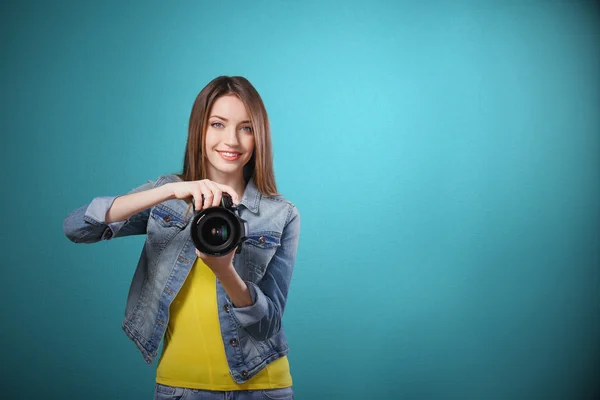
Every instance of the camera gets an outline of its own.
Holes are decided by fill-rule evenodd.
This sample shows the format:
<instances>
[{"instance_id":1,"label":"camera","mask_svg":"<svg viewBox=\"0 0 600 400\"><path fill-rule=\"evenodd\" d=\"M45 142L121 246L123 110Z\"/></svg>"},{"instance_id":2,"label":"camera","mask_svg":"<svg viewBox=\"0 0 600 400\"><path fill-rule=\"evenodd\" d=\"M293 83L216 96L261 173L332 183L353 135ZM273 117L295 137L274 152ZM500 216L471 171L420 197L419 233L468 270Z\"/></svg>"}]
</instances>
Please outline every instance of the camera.
<instances>
[{"instance_id":1,"label":"camera","mask_svg":"<svg viewBox=\"0 0 600 400\"><path fill-rule=\"evenodd\" d=\"M220 205L207 208L202 210L195 214L192 220L191 233L191 237L196 248L203 253L214 256L220 256L228 254L237 247L239 252L241 244L248 239L248 223L237 215L237 207L233 202L230 195L223 193Z\"/></svg>"}]
</instances>

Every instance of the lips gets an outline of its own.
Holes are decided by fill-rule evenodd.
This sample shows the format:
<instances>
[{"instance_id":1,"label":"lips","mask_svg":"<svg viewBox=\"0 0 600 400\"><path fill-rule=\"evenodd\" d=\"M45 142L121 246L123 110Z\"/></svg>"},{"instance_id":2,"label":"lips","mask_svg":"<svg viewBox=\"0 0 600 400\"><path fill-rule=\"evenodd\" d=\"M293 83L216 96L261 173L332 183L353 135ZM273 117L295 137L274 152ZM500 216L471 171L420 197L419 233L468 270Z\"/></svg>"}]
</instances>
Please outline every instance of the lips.
<instances>
[{"instance_id":1,"label":"lips","mask_svg":"<svg viewBox=\"0 0 600 400\"><path fill-rule=\"evenodd\" d=\"M221 151L217 151L222 158L228 161L234 161L240 158L241 154L242 153L237 152Z\"/></svg>"}]
</instances>

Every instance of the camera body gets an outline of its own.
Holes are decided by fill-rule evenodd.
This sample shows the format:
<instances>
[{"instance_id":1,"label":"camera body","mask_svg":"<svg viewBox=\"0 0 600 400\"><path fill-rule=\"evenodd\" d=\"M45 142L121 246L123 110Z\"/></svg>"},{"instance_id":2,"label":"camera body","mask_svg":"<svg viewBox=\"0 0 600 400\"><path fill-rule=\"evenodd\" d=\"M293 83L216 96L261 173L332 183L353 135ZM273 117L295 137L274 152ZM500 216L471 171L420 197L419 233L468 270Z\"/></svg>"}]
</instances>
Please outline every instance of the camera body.
<instances>
[{"instance_id":1,"label":"camera body","mask_svg":"<svg viewBox=\"0 0 600 400\"><path fill-rule=\"evenodd\" d=\"M238 252L243 242L246 241L249 234L248 223L237 215L237 207L233 202L230 195L223 193L220 205L204 209L196 213L193 218L190 234L196 248L202 253L214 256L223 256L238 248Z\"/></svg>"}]
</instances>

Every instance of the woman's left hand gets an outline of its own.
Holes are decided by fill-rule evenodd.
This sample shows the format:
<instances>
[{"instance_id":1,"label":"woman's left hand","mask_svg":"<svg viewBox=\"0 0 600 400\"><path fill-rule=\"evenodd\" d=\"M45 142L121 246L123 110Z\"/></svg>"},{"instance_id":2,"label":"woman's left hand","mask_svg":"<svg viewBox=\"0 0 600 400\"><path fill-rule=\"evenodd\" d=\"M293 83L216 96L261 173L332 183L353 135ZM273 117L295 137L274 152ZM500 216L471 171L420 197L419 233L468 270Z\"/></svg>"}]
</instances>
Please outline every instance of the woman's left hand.
<instances>
[{"instance_id":1,"label":"woman's left hand","mask_svg":"<svg viewBox=\"0 0 600 400\"><path fill-rule=\"evenodd\" d=\"M217 277L221 276L230 271L234 270L233 263L233 259L235 255L236 249L225 255L221 256L214 256L205 254L196 249L196 253L198 257L202 259L205 264L210 268Z\"/></svg>"},{"instance_id":2,"label":"woman's left hand","mask_svg":"<svg viewBox=\"0 0 600 400\"><path fill-rule=\"evenodd\" d=\"M225 290L235 308L251 306L253 301L248 285L243 281L236 271L233 265L233 260L236 250L234 250L228 254L221 256L213 256L202 253L196 249L196 253L213 272Z\"/></svg>"}]
</instances>

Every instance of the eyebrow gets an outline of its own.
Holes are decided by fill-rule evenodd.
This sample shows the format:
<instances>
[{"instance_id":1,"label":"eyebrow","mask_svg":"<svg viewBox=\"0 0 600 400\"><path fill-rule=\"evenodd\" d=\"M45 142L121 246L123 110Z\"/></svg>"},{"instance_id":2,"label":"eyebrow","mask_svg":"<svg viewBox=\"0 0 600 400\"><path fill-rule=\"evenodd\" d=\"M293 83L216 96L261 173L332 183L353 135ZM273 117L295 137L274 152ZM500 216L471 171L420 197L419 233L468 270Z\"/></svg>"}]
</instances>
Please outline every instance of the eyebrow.
<instances>
[{"instance_id":1,"label":"eyebrow","mask_svg":"<svg viewBox=\"0 0 600 400\"><path fill-rule=\"evenodd\" d=\"M215 117L220 119L226 122L228 122L230 121L226 118L216 115L213 115L209 118L211 118ZM247 120L243 121L239 122L241 123L251 123L251 121Z\"/></svg>"}]
</instances>

